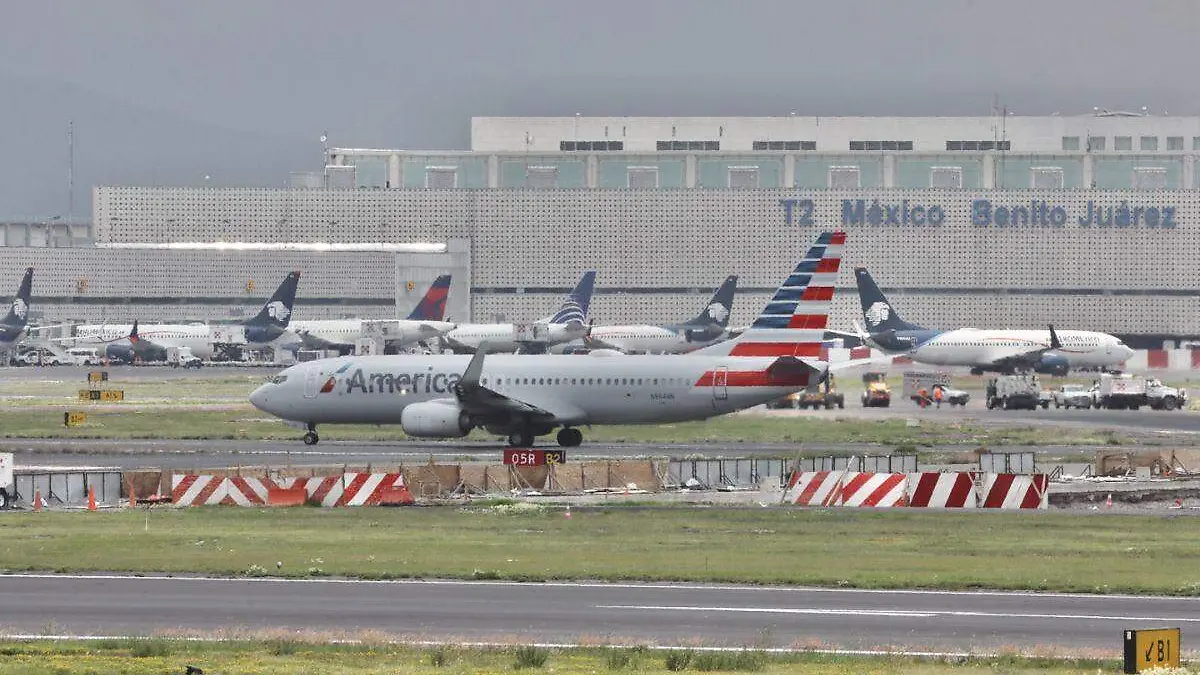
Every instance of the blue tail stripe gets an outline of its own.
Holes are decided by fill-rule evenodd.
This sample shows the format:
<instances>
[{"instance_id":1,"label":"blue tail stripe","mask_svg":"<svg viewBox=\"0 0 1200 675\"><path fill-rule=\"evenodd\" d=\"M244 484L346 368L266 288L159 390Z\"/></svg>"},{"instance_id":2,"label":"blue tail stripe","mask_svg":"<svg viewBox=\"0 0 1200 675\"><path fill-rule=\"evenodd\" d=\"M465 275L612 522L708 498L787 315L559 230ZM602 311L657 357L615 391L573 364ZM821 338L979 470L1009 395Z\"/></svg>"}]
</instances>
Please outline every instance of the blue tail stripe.
<instances>
[{"instance_id":1,"label":"blue tail stripe","mask_svg":"<svg viewBox=\"0 0 1200 675\"><path fill-rule=\"evenodd\" d=\"M780 328L787 329L791 320L791 316L761 316L752 323L752 328Z\"/></svg>"},{"instance_id":2,"label":"blue tail stripe","mask_svg":"<svg viewBox=\"0 0 1200 675\"><path fill-rule=\"evenodd\" d=\"M818 246L809 249L807 253L805 254L804 259L809 260L814 259L818 260L823 258L827 249L822 246Z\"/></svg>"},{"instance_id":3,"label":"blue tail stripe","mask_svg":"<svg viewBox=\"0 0 1200 675\"><path fill-rule=\"evenodd\" d=\"M790 315L794 313L797 306L797 302L769 302L761 313L765 315L773 314L780 315Z\"/></svg>"},{"instance_id":4,"label":"blue tail stripe","mask_svg":"<svg viewBox=\"0 0 1200 675\"><path fill-rule=\"evenodd\" d=\"M779 288L772 300L773 302L780 301L785 301L789 300L794 301L799 301L802 297L805 291L804 287L798 288Z\"/></svg>"},{"instance_id":5,"label":"blue tail stripe","mask_svg":"<svg viewBox=\"0 0 1200 675\"><path fill-rule=\"evenodd\" d=\"M800 263L797 266L794 273L806 273L811 274L816 272L820 260L805 260Z\"/></svg>"},{"instance_id":6,"label":"blue tail stripe","mask_svg":"<svg viewBox=\"0 0 1200 675\"><path fill-rule=\"evenodd\" d=\"M832 244L834 233L832 232L825 232L820 234L817 240L817 245L828 245Z\"/></svg>"},{"instance_id":7,"label":"blue tail stripe","mask_svg":"<svg viewBox=\"0 0 1200 675\"><path fill-rule=\"evenodd\" d=\"M811 282L812 276L811 274L799 274L793 273L782 285L782 287L805 287Z\"/></svg>"}]
</instances>

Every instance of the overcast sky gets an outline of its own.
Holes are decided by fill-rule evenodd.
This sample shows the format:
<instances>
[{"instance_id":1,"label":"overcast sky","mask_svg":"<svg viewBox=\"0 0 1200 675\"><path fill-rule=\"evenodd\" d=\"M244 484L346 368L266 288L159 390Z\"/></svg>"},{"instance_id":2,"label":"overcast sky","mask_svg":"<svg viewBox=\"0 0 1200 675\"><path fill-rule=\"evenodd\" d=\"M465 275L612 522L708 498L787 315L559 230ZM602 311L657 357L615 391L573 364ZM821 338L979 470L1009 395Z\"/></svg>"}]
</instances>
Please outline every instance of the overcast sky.
<instances>
[{"instance_id":1,"label":"overcast sky","mask_svg":"<svg viewBox=\"0 0 1200 675\"><path fill-rule=\"evenodd\" d=\"M90 186L97 184L181 185L212 184L282 185L290 170L317 170L322 155L318 138L326 129L333 145L432 149L466 149L472 115L760 115L764 114L877 115L989 114L995 97L1018 114L1077 113L1097 106L1200 115L1196 69L1200 46L1200 3L1196 0L821 0L590 0L433 0L425 3L400 0L212 0L181 2L158 0L39 0L7 3L0 26L0 145L7 161L0 165L0 218L39 218L67 214L67 120L75 123L75 215L90 216Z\"/></svg>"}]
</instances>

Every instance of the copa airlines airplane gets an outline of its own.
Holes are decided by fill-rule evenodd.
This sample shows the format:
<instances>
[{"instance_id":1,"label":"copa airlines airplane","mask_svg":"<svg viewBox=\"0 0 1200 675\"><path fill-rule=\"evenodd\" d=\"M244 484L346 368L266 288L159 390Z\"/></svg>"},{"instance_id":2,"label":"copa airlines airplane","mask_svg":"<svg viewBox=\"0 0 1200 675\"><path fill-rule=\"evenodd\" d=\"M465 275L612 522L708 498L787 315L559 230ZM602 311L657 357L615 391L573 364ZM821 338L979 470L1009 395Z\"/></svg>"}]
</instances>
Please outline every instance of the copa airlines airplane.
<instances>
[{"instance_id":1,"label":"copa airlines airplane","mask_svg":"<svg viewBox=\"0 0 1200 675\"><path fill-rule=\"evenodd\" d=\"M1028 370L1046 374L1064 375L1072 368L1117 369L1133 355L1134 351L1116 337L1102 332L1086 331L994 330L967 328L949 330L928 329L902 320L864 267L854 270L867 331L856 335L882 351L892 354L905 354L918 363L947 366L969 366L974 374Z\"/></svg>"},{"instance_id":2,"label":"copa airlines airplane","mask_svg":"<svg viewBox=\"0 0 1200 675\"><path fill-rule=\"evenodd\" d=\"M60 340L77 346L104 345L107 358L119 361L131 362L136 358L144 360L159 360L156 358L142 358L164 354L171 347L186 348L199 358L210 359L214 351L213 327L207 324L149 324L140 326L134 336L136 322L132 325L109 324L76 326L74 337ZM288 275L256 316L241 323L246 347L272 347L294 338L287 331L300 275L298 270ZM135 350L130 339L131 335L141 341L140 348Z\"/></svg>"},{"instance_id":3,"label":"copa airlines airplane","mask_svg":"<svg viewBox=\"0 0 1200 675\"><path fill-rule=\"evenodd\" d=\"M555 315L527 326L518 326L512 323L498 324L462 324L442 336L442 344L457 354L476 352L485 341L491 353L544 353L552 346L568 342L583 337L586 333L586 325L596 275L596 271L587 271L569 294Z\"/></svg>"},{"instance_id":4,"label":"copa airlines airplane","mask_svg":"<svg viewBox=\"0 0 1200 675\"><path fill-rule=\"evenodd\" d=\"M347 357L314 361L290 367L252 393L249 400L260 410L307 426L304 443L318 443L317 424L351 423L400 424L407 435L428 438L460 438L477 426L506 437L512 446L525 447L556 428L559 445L576 446L583 442L580 427L601 424L652 424L705 419L757 405L817 384L826 378L830 365L819 357L846 233L824 232L778 290L751 327L737 337L684 355L509 355L487 356L482 348L474 356L418 355ZM864 364L859 361L838 364L834 369Z\"/></svg>"},{"instance_id":5,"label":"copa airlines airplane","mask_svg":"<svg viewBox=\"0 0 1200 675\"><path fill-rule=\"evenodd\" d=\"M435 280L419 303L405 319L388 322L389 341L398 347L435 338L455 328L455 324L443 320L452 275L442 275ZM336 350L344 355L354 352L357 339L365 336L361 319L342 320L315 320L295 321L291 322L291 330L299 337L304 348Z\"/></svg>"},{"instance_id":6,"label":"copa airlines airplane","mask_svg":"<svg viewBox=\"0 0 1200 675\"><path fill-rule=\"evenodd\" d=\"M711 345L727 337L727 328L738 277L734 275L727 278L696 317L682 324L666 326L636 325L591 327L581 342L587 347L594 349L608 349L626 353L661 353L674 354L685 353Z\"/></svg>"}]
</instances>

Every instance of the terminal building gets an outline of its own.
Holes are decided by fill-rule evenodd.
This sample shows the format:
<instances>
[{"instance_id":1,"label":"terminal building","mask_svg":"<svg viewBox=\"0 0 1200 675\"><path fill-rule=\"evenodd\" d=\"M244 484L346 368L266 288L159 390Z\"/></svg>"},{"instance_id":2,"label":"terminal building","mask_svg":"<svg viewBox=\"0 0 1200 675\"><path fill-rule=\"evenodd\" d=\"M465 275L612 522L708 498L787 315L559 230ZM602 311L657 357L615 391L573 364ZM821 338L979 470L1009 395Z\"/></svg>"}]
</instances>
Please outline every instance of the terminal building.
<instances>
[{"instance_id":1,"label":"terminal building","mask_svg":"<svg viewBox=\"0 0 1200 675\"><path fill-rule=\"evenodd\" d=\"M454 274L452 319L532 321L549 314L585 268L599 270L592 313L597 323L660 322L689 318L726 274L741 276L732 322L748 322L820 230L845 229L849 239L831 325L844 328L860 317L852 269L865 265L908 321L936 327L1065 327L1110 331L1145 346L1200 336L1200 118L1096 110L1086 115L884 118L782 116L762 118L473 118L470 149L440 152L329 147L324 171L292 174L290 188L98 187L93 191L93 222L85 240L54 248L10 244L0 248L0 295L29 263L45 271L35 278L35 303L53 319L126 319L144 312L163 320L229 318L258 303L291 267L304 271L295 318L389 317L408 301L409 288L445 267ZM195 246L236 241L242 249ZM418 254L392 246L436 247ZM247 244L292 248L246 251Z\"/></svg>"}]
</instances>

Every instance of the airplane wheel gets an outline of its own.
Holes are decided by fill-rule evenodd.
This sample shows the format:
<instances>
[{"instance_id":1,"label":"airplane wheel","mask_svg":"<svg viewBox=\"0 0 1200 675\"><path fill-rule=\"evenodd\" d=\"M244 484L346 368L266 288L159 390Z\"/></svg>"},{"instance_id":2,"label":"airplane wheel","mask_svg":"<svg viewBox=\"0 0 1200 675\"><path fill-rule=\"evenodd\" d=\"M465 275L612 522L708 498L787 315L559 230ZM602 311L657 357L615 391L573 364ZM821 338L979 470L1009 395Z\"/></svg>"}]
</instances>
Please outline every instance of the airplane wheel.
<instances>
[{"instance_id":1,"label":"airplane wheel","mask_svg":"<svg viewBox=\"0 0 1200 675\"><path fill-rule=\"evenodd\" d=\"M564 428L557 433L557 440L560 446L565 447L575 447L580 445L582 441L582 432L576 428Z\"/></svg>"},{"instance_id":2,"label":"airplane wheel","mask_svg":"<svg viewBox=\"0 0 1200 675\"><path fill-rule=\"evenodd\" d=\"M524 448L532 447L534 444L534 436L530 433L525 431L511 433L508 439L508 444L513 447Z\"/></svg>"},{"instance_id":3,"label":"airplane wheel","mask_svg":"<svg viewBox=\"0 0 1200 675\"><path fill-rule=\"evenodd\" d=\"M303 442L307 445L316 445L319 441L319 436L313 431L307 431L303 437Z\"/></svg>"}]
</instances>

